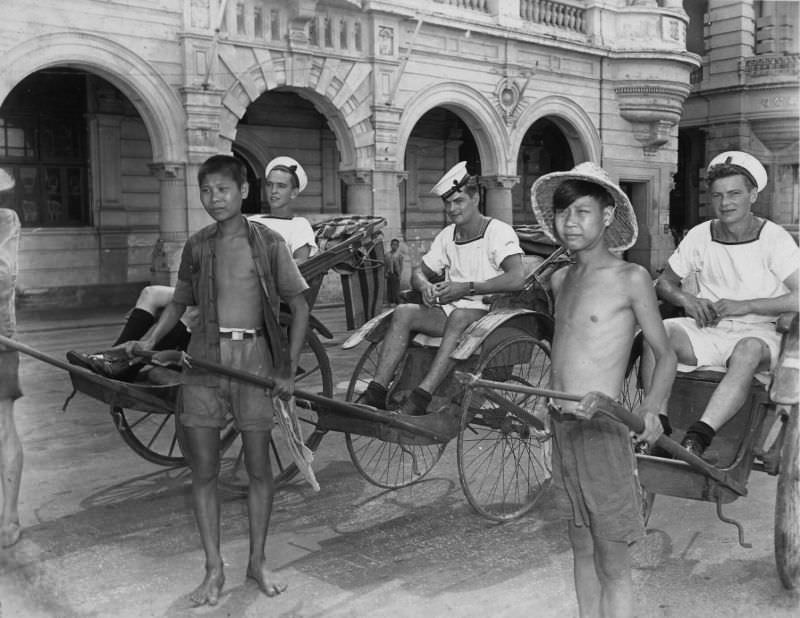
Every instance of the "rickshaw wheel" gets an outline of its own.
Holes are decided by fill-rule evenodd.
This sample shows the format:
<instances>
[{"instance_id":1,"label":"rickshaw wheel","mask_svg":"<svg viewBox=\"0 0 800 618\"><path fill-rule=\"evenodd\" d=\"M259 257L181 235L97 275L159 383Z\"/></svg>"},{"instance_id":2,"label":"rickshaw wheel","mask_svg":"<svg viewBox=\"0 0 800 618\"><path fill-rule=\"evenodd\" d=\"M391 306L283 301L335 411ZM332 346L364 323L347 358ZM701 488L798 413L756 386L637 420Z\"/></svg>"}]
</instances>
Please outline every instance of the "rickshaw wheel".
<instances>
[{"instance_id":1,"label":"rickshaw wheel","mask_svg":"<svg viewBox=\"0 0 800 618\"><path fill-rule=\"evenodd\" d=\"M146 460L158 465L169 467L178 467L188 465L178 439L174 414L148 412L112 406L111 412L115 425L123 440L133 451Z\"/></svg>"},{"instance_id":2,"label":"rickshaw wheel","mask_svg":"<svg viewBox=\"0 0 800 618\"><path fill-rule=\"evenodd\" d=\"M511 411L488 400L472 389L467 389L462 405L460 430L457 445L457 458L460 481L467 500L480 515L499 522L515 519L531 510L549 484L551 477L551 434L547 431L537 430ZM551 365L548 344L528 335L505 340L484 354L477 364L476 372L481 378L543 388L549 387ZM502 397L530 412L542 411L546 405L546 397L502 390Z\"/></svg>"},{"instance_id":3,"label":"rickshaw wheel","mask_svg":"<svg viewBox=\"0 0 800 618\"><path fill-rule=\"evenodd\" d=\"M622 405L631 410L641 403L644 397L640 367L641 357L641 349L642 343L640 334L633 346L621 392ZM640 495L641 511L644 525L647 526L652 512L653 505L655 498L655 494L647 490L640 484Z\"/></svg>"},{"instance_id":4,"label":"rickshaw wheel","mask_svg":"<svg viewBox=\"0 0 800 618\"><path fill-rule=\"evenodd\" d=\"M447 444L418 445L388 442L372 437L346 433L345 438L347 448L354 466L365 479L378 487L394 489L410 485L422 479L437 464ZM368 347L355 366L346 394L347 401L354 401L373 377L378 364L379 343L373 342ZM389 398L393 391L391 384L389 390Z\"/></svg>"},{"instance_id":5,"label":"rickshaw wheel","mask_svg":"<svg viewBox=\"0 0 800 618\"><path fill-rule=\"evenodd\" d=\"M776 563L779 576L784 587L791 590L797 588L800 581L800 421L798 417L798 405L793 405L789 410L783 439L776 493L774 544Z\"/></svg>"}]
</instances>

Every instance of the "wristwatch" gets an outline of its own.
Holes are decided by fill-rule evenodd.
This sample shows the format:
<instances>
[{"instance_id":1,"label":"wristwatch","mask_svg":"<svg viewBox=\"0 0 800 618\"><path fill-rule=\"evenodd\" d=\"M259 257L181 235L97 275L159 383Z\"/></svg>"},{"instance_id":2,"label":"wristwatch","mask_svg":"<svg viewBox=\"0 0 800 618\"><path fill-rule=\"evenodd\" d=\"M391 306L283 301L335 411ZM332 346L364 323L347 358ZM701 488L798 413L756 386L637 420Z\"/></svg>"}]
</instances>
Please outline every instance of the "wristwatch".
<instances>
[{"instance_id":1,"label":"wristwatch","mask_svg":"<svg viewBox=\"0 0 800 618\"><path fill-rule=\"evenodd\" d=\"M468 295L472 296L477 294L475 287L475 283L473 281L469 282L469 288Z\"/></svg>"}]
</instances>

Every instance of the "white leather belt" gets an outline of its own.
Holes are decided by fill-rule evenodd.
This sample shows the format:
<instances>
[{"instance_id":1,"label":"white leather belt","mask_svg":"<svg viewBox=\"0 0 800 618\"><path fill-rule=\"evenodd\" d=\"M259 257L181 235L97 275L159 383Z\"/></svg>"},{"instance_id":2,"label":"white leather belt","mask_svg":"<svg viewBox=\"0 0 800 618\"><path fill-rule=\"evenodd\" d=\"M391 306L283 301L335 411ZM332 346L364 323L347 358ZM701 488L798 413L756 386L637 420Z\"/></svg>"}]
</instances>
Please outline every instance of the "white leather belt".
<instances>
[{"instance_id":1,"label":"white leather belt","mask_svg":"<svg viewBox=\"0 0 800 618\"><path fill-rule=\"evenodd\" d=\"M219 330L220 337L225 338L229 338L233 340L241 340L259 337L264 334L264 330L261 328L250 329L230 328L221 327Z\"/></svg>"}]
</instances>

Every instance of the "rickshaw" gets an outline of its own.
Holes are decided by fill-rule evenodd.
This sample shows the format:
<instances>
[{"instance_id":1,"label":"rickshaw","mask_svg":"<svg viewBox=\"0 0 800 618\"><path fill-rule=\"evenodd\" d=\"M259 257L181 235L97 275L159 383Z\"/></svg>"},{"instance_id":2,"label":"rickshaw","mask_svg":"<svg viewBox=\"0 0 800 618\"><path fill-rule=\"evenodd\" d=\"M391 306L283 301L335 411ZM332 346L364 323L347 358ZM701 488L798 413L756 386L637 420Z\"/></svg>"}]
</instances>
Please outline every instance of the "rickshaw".
<instances>
[{"instance_id":1,"label":"rickshaw","mask_svg":"<svg viewBox=\"0 0 800 618\"><path fill-rule=\"evenodd\" d=\"M174 419L174 413L178 391L178 374L174 371L156 368L145 374L145 380L131 383L110 379L62 362L12 341L8 344L17 347L23 352L69 371L74 390L64 403L65 409L74 395L78 392L108 404L113 423L126 444L141 457L155 464L170 467L186 465ZM383 300L383 254L382 231L387 222L382 217L366 216L340 216L313 224L319 252L299 266L301 273L309 284L307 299L312 309L326 272L333 270L342 278L349 325L373 315ZM330 339L334 336L312 313L296 379L299 388L313 384L315 393L329 397L333 395L333 375L329 359L321 338ZM271 457L277 483L283 483L293 478L297 470L280 441L272 440ZM235 468L242 449L235 449L238 432L232 424L221 431L221 449L225 452L237 452ZM307 433L306 444L312 451L318 446L323 434L312 427ZM298 399L297 404L300 411L309 408L308 400ZM284 326L289 323L289 313L282 311L280 318Z\"/></svg>"},{"instance_id":2,"label":"rickshaw","mask_svg":"<svg viewBox=\"0 0 800 618\"><path fill-rule=\"evenodd\" d=\"M436 465L450 440L456 439L459 479L467 500L480 515L495 521L505 521L519 517L530 510L541 496L550 479L549 436L541 424L537 429L500 409L490 393L479 394L467 391L452 372L434 393L429 415L413 418L414 425L438 432L437 440L387 430L380 425L367 427L340 416L320 418L320 426L344 432L351 460L365 479L382 488L399 488L418 482ZM483 299L491 304L489 312L467 328L451 357L457 361L456 369L511 383L541 386L549 382L549 341L552 335L552 299L547 281L552 272L565 264L563 251L555 248L537 226L517 226L516 230L526 254L524 260L530 272L522 292ZM393 308L372 319L342 344L348 349L366 341L366 347L356 365L347 389L346 400L355 401L374 375L383 338L388 328ZM388 387L388 400L399 402L421 381L436 352L440 338L417 334L412 339ZM543 407L544 398L524 397L515 402L505 401L505 405Z\"/></svg>"},{"instance_id":3,"label":"rickshaw","mask_svg":"<svg viewBox=\"0 0 800 618\"><path fill-rule=\"evenodd\" d=\"M658 457L644 452L636 454L641 492L643 518L647 524L657 494L711 502L715 504L718 519L736 527L740 546L751 547L744 539L744 529L739 522L724 515L722 506L747 495L747 483L751 471L756 470L778 477L774 518L774 553L779 576L784 588L795 589L800 581L800 431L798 416L799 382L800 365L797 360L798 340L798 313L780 318L777 327L783 334L781 358L767 386L756 378L751 385L748 398L733 418L717 433L713 445L702 458L695 456L670 437L662 436L655 445L662 452ZM509 417L522 424L534 425L536 421L530 405L519 405L519 397L550 397L581 402L579 417L588 418L597 413L611 414L627 424L635 433L643 430L642 420L630 412L643 396L639 363L642 342L640 335L634 344L623 389L622 404L595 392L582 397L529 385L498 381L474 374L460 374L458 378L470 392L489 397ZM700 370L689 373L678 373L668 402L668 415L676 438L680 438L688 426L700 417L721 376L719 370Z\"/></svg>"}]
</instances>

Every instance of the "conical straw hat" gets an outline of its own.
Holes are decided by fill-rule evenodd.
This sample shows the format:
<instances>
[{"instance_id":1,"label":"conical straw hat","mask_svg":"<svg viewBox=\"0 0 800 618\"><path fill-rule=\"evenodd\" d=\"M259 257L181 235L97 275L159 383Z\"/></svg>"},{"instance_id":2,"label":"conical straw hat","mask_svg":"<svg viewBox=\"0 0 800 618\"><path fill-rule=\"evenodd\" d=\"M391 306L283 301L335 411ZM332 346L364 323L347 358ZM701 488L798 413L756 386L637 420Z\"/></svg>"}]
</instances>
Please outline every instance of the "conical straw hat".
<instances>
[{"instance_id":1,"label":"conical straw hat","mask_svg":"<svg viewBox=\"0 0 800 618\"><path fill-rule=\"evenodd\" d=\"M608 249L624 252L635 244L638 234L637 220L630 200L617 184L613 183L605 170L591 162L584 162L567 171L552 172L537 179L531 188L531 204L537 220L545 234L556 243L561 244L555 233L554 226L553 195L560 184L567 180L580 180L594 183L606 189L614 200L615 208L615 218L605 232Z\"/></svg>"}]
</instances>

